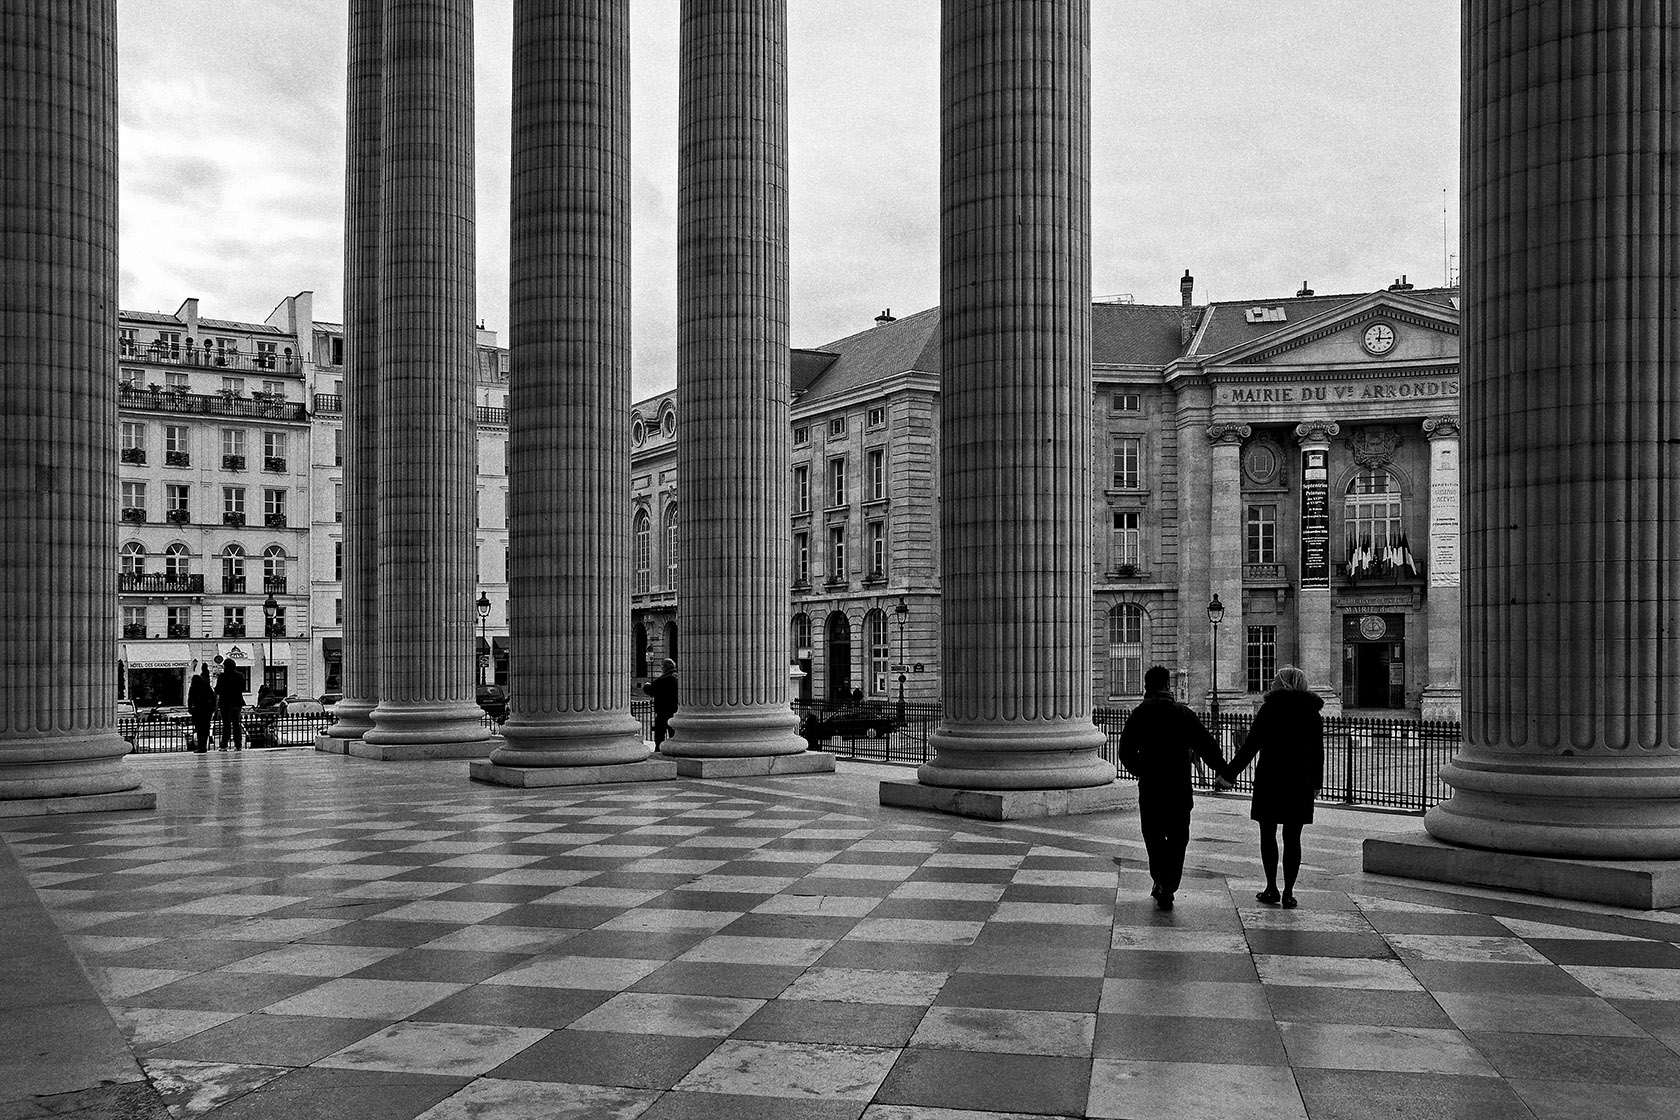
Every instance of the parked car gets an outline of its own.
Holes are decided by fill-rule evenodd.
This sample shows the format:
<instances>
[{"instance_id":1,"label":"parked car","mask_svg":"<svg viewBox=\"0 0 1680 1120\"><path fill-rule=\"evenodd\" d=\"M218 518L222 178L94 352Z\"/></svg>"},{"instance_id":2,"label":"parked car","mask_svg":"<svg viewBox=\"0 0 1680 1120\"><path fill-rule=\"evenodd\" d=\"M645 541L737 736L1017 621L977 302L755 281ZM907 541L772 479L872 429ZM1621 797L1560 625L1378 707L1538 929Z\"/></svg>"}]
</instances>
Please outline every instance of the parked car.
<instances>
[{"instance_id":1,"label":"parked car","mask_svg":"<svg viewBox=\"0 0 1680 1120\"><path fill-rule=\"evenodd\" d=\"M809 741L820 742L837 738L844 739L876 738L888 735L897 727L896 723L885 711L860 705L843 708L832 712L813 711L806 714L797 733Z\"/></svg>"},{"instance_id":2,"label":"parked car","mask_svg":"<svg viewBox=\"0 0 1680 1120\"><path fill-rule=\"evenodd\" d=\"M493 719L500 722L506 719L508 701L506 693L499 685L479 685L477 692L477 704Z\"/></svg>"}]
</instances>

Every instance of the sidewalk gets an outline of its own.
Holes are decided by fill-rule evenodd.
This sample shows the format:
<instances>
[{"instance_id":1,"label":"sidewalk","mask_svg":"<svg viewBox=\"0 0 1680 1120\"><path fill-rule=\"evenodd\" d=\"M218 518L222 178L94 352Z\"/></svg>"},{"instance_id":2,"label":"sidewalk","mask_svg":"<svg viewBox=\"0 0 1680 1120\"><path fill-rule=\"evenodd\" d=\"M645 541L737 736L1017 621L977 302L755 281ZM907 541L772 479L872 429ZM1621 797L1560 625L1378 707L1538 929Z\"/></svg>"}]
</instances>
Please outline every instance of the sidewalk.
<instances>
[{"instance_id":1,"label":"sidewalk","mask_svg":"<svg viewBox=\"0 0 1680 1120\"><path fill-rule=\"evenodd\" d=\"M462 763L382 764L309 752L134 759L161 797L158 812L12 820L1 831L40 901L6 895L8 1055L32 1036L51 1054L0 1066L0 1115L155 1116L160 1098L175 1116L388 1118L549 1117L930 1120L1010 1116L1210 1118L1521 1117L1636 1120L1680 1116L1680 911L1645 914L1363 875L1358 842L1370 834L1415 829L1417 818L1325 809L1307 832L1299 911L1262 908L1246 800L1199 799L1185 885L1171 914L1154 911L1134 813L997 825L879 807L875 783L904 769L845 763L836 775L527 791L469 783ZM79 1090L109 1097L75 1113L33 1098ZM22 1015L62 1017L73 1031L41 1034Z\"/></svg>"}]
</instances>

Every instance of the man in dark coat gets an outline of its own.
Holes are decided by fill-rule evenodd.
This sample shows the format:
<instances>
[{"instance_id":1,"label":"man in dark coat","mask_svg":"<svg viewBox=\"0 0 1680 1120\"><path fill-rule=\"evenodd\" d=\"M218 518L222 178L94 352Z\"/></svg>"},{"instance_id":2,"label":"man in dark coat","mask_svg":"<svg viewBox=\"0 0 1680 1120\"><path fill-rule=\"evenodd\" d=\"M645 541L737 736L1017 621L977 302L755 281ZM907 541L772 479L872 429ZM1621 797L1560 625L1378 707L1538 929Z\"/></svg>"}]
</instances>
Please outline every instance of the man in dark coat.
<instances>
[{"instance_id":1,"label":"man in dark coat","mask_svg":"<svg viewBox=\"0 0 1680 1120\"><path fill-rule=\"evenodd\" d=\"M216 685L216 692L222 723L221 749L242 750L243 741L242 710L245 704L245 676L232 658L228 657L223 660L221 675Z\"/></svg>"},{"instance_id":2,"label":"man in dark coat","mask_svg":"<svg viewBox=\"0 0 1680 1120\"><path fill-rule=\"evenodd\" d=\"M187 706L193 728L192 750L196 753L206 753L212 721L218 705L215 691L209 676L209 666L206 662L192 678L187 697Z\"/></svg>"},{"instance_id":3,"label":"man in dark coat","mask_svg":"<svg viewBox=\"0 0 1680 1120\"><path fill-rule=\"evenodd\" d=\"M1220 776L1227 765L1218 744L1193 711L1171 698L1169 670L1153 665L1144 676L1145 697L1130 714L1122 732L1119 753L1120 762L1138 779L1140 822L1154 884L1151 893L1159 910L1172 910L1174 894L1180 883L1189 837L1189 824L1193 801L1191 782L1191 755L1198 756ZM1215 779L1215 789L1230 788L1222 776Z\"/></svg>"},{"instance_id":4,"label":"man in dark coat","mask_svg":"<svg viewBox=\"0 0 1680 1120\"><path fill-rule=\"evenodd\" d=\"M652 698L654 715L653 730L655 750L659 748L664 739L671 736L669 720L678 711L678 683L675 660L667 658L662 661L662 675L642 687L643 691Z\"/></svg>"}]
</instances>

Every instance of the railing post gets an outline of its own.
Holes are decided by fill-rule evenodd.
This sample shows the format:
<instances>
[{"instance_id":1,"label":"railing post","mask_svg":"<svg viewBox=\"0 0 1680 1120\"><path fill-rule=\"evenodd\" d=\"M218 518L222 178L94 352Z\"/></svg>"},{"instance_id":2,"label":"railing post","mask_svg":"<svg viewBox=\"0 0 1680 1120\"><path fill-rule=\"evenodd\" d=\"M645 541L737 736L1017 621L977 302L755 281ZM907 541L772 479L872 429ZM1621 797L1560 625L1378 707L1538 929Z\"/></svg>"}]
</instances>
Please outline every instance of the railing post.
<instances>
[{"instance_id":1,"label":"railing post","mask_svg":"<svg viewBox=\"0 0 1680 1120\"><path fill-rule=\"evenodd\" d=\"M1344 737L1346 745L1344 763L1344 802L1350 804L1354 802L1353 777L1353 772L1355 752L1355 738L1354 727L1349 726Z\"/></svg>"}]
</instances>

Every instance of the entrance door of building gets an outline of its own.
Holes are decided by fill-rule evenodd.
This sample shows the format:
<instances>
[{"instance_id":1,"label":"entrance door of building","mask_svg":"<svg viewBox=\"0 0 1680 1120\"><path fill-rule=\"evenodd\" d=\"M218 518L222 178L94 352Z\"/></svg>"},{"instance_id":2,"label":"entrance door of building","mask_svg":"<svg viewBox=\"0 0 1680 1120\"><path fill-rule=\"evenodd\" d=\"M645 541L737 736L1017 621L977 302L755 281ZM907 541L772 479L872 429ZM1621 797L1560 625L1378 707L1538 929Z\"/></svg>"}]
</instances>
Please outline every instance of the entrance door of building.
<instances>
[{"instance_id":1,"label":"entrance door of building","mask_svg":"<svg viewBox=\"0 0 1680 1120\"><path fill-rule=\"evenodd\" d=\"M1349 614L1344 619L1343 703L1347 709L1401 709L1405 707L1405 651L1403 615Z\"/></svg>"},{"instance_id":2,"label":"entrance door of building","mask_svg":"<svg viewBox=\"0 0 1680 1120\"><path fill-rule=\"evenodd\" d=\"M827 699L834 702L844 702L851 697L851 641L849 620L843 612L836 611L830 614L826 622Z\"/></svg>"}]
</instances>

